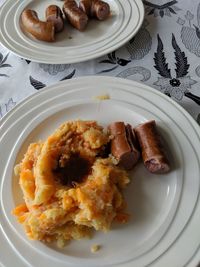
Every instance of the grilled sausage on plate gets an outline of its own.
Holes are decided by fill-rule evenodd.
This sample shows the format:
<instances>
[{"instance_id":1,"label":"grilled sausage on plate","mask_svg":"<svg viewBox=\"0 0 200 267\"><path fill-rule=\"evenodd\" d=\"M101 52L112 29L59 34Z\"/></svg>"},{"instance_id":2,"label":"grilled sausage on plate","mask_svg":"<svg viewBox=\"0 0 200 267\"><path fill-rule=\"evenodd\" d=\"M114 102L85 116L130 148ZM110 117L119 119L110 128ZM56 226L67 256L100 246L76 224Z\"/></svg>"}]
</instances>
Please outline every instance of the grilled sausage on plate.
<instances>
[{"instance_id":1,"label":"grilled sausage on plate","mask_svg":"<svg viewBox=\"0 0 200 267\"><path fill-rule=\"evenodd\" d=\"M169 162L166 156L166 153L163 146L163 142L161 136L158 132L156 125L156 122L153 120L147 122L140 125L135 128L136 135L138 139L142 152L142 156L144 163L144 164L149 171L153 173L165 173L169 171L170 169Z\"/></svg>"},{"instance_id":2,"label":"grilled sausage on plate","mask_svg":"<svg viewBox=\"0 0 200 267\"><path fill-rule=\"evenodd\" d=\"M21 15L21 20L23 28L25 31L33 35L36 39L44 41L51 42L55 41L55 30L54 23L50 21L48 22L46 22L40 21L37 14L34 10L27 9L23 11Z\"/></svg>"},{"instance_id":3,"label":"grilled sausage on plate","mask_svg":"<svg viewBox=\"0 0 200 267\"><path fill-rule=\"evenodd\" d=\"M140 157L140 153L138 149L137 140L136 140L134 131L131 125L127 124L126 126L123 122L115 122L111 124L110 124L108 128L110 133L113 137L111 141L111 151L112 155L116 158L121 166L128 170L132 169L136 164L138 161Z\"/></svg>"},{"instance_id":4,"label":"grilled sausage on plate","mask_svg":"<svg viewBox=\"0 0 200 267\"><path fill-rule=\"evenodd\" d=\"M46 20L49 22L53 22L53 23L55 27L55 32L61 32L63 30L64 26L64 22L62 12L60 8L58 6L54 5L51 5L47 7L46 12Z\"/></svg>"},{"instance_id":5,"label":"grilled sausage on plate","mask_svg":"<svg viewBox=\"0 0 200 267\"><path fill-rule=\"evenodd\" d=\"M109 4L103 1L99 0L81 0L79 4L79 7L90 17L96 18L99 20L104 20L108 18L110 14L110 8Z\"/></svg>"},{"instance_id":6,"label":"grilled sausage on plate","mask_svg":"<svg viewBox=\"0 0 200 267\"><path fill-rule=\"evenodd\" d=\"M63 7L63 11L66 17L72 26L79 30L79 31L83 31L86 27L88 23L88 16L77 6L76 1L72 0L66 0L64 3Z\"/></svg>"}]
</instances>

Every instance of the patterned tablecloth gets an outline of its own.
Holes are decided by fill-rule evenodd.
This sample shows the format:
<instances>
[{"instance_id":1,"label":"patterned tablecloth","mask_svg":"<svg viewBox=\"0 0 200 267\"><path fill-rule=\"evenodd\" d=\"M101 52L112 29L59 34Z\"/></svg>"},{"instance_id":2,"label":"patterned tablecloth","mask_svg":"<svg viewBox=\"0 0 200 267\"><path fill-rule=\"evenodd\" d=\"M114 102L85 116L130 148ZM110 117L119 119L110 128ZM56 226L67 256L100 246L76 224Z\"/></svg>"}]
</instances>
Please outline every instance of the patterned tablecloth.
<instances>
[{"instance_id":1,"label":"patterned tablecloth","mask_svg":"<svg viewBox=\"0 0 200 267\"><path fill-rule=\"evenodd\" d=\"M125 45L117 50L100 58L86 62L77 64L54 65L34 63L16 56L11 53L0 45L0 117L2 117L18 103L25 98L46 86L56 83L61 80L88 75L104 75L122 77L128 79L140 81L151 86L167 95L176 101L181 105L200 123L200 0L174 0L170 1L166 0L144 0L145 10L145 20L138 34ZM0 5L5 1L0 0Z\"/></svg>"},{"instance_id":2,"label":"patterned tablecloth","mask_svg":"<svg viewBox=\"0 0 200 267\"><path fill-rule=\"evenodd\" d=\"M125 45L117 50L100 58L86 62L77 64L54 65L34 63L16 56L0 45L0 118L2 117L18 103L29 95L33 94L44 87L58 82L59 81L76 77L88 75L103 75L121 77L132 80L137 80L149 85L162 92L176 101L188 111L200 125L200 0L144 0L145 10L145 20L138 34ZM5 1L0 0L0 5Z\"/></svg>"}]
</instances>

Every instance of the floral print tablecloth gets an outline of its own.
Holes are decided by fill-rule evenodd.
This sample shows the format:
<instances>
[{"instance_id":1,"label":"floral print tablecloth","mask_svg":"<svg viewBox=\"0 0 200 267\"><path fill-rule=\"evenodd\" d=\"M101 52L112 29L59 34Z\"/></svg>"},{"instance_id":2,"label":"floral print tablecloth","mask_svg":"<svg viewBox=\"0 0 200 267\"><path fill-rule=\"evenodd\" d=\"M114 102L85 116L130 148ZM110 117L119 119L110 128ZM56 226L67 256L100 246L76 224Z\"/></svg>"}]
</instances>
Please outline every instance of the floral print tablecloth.
<instances>
[{"instance_id":1,"label":"floral print tablecloth","mask_svg":"<svg viewBox=\"0 0 200 267\"><path fill-rule=\"evenodd\" d=\"M170 1L166 0L144 0L145 12L145 20L140 30L135 37L122 47L115 51L100 58L83 63L75 64L55 65L34 63L16 56L0 45L0 117L2 117L18 103L26 97L47 86L62 80L88 75L103 75L119 77L127 79L140 81L151 86L165 94L176 101L188 111L199 124L200 122L200 0L174 0Z\"/></svg>"}]
</instances>

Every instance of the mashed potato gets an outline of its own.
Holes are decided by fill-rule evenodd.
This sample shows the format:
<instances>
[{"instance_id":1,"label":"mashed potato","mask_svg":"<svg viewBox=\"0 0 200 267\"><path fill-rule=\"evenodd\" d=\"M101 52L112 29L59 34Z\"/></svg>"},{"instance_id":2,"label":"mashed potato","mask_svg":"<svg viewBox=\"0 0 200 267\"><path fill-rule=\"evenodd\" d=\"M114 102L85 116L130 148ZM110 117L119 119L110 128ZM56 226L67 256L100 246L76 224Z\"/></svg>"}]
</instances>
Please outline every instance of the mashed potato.
<instances>
[{"instance_id":1,"label":"mashed potato","mask_svg":"<svg viewBox=\"0 0 200 267\"><path fill-rule=\"evenodd\" d=\"M17 216L19 222L23 224L26 233L29 238L49 242L57 240L59 246L63 246L66 240L77 239L90 236L92 229L103 231L108 231L114 219L120 222L126 222L129 216L124 212L125 204L122 193L122 189L130 182L126 171L114 165L111 157L103 158L100 156L104 150L106 145L109 141L109 137L95 121L68 121L60 126L45 142L39 142L30 145L21 163L16 166L16 172L19 177L19 183L23 193L25 203L16 207L12 213Z\"/></svg>"}]
</instances>

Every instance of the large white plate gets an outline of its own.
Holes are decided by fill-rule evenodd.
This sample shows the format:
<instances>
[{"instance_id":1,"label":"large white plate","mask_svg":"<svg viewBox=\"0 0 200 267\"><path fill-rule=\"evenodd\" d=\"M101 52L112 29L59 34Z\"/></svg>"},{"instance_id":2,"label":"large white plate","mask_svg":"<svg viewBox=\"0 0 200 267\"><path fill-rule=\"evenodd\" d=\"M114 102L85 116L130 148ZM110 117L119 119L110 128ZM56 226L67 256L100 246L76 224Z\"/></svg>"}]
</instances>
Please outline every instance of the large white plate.
<instances>
[{"instance_id":1,"label":"large white plate","mask_svg":"<svg viewBox=\"0 0 200 267\"><path fill-rule=\"evenodd\" d=\"M1 192L1 204L0 208L1 220L1 229L0 234L1 240L0 261L2 265L19 267L28 266L39 266L40 261L45 266L82 266L86 267L105 266L143 267L148 266L169 266L178 267L187 266L198 252L200 241L199 229L200 221L200 206L199 195L200 177L199 162L200 140L199 127L187 112L169 98L158 92L142 84L118 78L104 77L97 77L93 76L69 80L47 88L30 97L17 106L1 121L0 132L0 144L1 158L0 162ZM73 241L61 251L55 247L38 242L28 240L22 228L10 212L15 205L23 201L17 178L13 175L13 167L22 157L29 143L46 138L59 124L70 119L94 119L104 126L113 121L122 120L135 125L150 119L155 119L166 141L169 152L172 169L169 174L161 175L154 175L147 172L142 163L138 164L131 174L131 183L125 191L129 211L131 215L130 223L122 226L115 225L109 233L96 233L93 239L89 240ZM90 252L91 245L96 243L102 245L102 249L96 255ZM93 97L103 94L109 94L111 99L103 101L98 100Z\"/></svg>"},{"instance_id":2,"label":"large white plate","mask_svg":"<svg viewBox=\"0 0 200 267\"><path fill-rule=\"evenodd\" d=\"M0 42L7 48L14 53L29 60L39 62L57 64L81 62L104 55L118 48L130 40L138 31L143 21L144 15L144 8L141 0L106 0L110 5L113 16L102 22L91 20L87 28L84 32L80 32L74 29L69 25L65 27L64 31L56 35L56 42L50 43L39 41L30 37L20 29L20 17L21 13L26 7L37 11L40 19L45 20L45 8L51 4L56 4L62 8L63 3L62 1L50 0L19 0L15 1L11 0L7 0L1 8L0 11Z\"/></svg>"}]
</instances>

